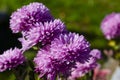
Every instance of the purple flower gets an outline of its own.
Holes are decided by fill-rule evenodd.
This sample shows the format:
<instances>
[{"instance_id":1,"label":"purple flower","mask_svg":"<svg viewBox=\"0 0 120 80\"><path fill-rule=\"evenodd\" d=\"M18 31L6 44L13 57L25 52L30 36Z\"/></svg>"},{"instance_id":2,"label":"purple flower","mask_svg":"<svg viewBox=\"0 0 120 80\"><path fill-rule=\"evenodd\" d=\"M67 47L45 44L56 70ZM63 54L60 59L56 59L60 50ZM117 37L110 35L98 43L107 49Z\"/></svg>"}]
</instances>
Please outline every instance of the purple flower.
<instances>
[{"instance_id":1,"label":"purple flower","mask_svg":"<svg viewBox=\"0 0 120 80\"><path fill-rule=\"evenodd\" d=\"M60 73L64 74L68 74L66 73L70 71L73 66L75 66L75 63L78 62L84 63L89 59L90 55L89 53L90 49L89 47L90 47L89 43L86 40L83 35L79 36L78 34L72 33L68 33L70 34L64 34L58 35L60 36L56 38L50 43L52 44L40 50L34 60L35 64L36 64L35 71L40 74L40 77L46 75L48 79L53 80L55 80L56 75L59 75Z\"/></svg>"},{"instance_id":2,"label":"purple flower","mask_svg":"<svg viewBox=\"0 0 120 80\"><path fill-rule=\"evenodd\" d=\"M54 39L51 43L52 51L56 51L60 53L61 54L65 55L68 59L77 61L83 63L89 59L90 55L89 54L90 50L90 46L89 42L85 39L83 35L75 34L77 33L71 33L71 32L67 34L60 34L60 36ZM56 53L56 56L58 58L60 58L60 56L57 56L58 53Z\"/></svg>"},{"instance_id":3,"label":"purple flower","mask_svg":"<svg viewBox=\"0 0 120 80\"><path fill-rule=\"evenodd\" d=\"M97 49L93 49L92 51L91 49L90 56L91 54L93 59L94 57L94 60L100 59L101 57L101 52Z\"/></svg>"},{"instance_id":4,"label":"purple flower","mask_svg":"<svg viewBox=\"0 0 120 80\"><path fill-rule=\"evenodd\" d=\"M75 79L83 76L91 70L92 70L97 67L98 63L97 65L97 60L101 58L101 52L99 50L95 49L93 49L90 53L91 56L90 59L83 64L78 62L76 63L76 67L74 68L72 68L71 77L70 75L69 80L77 80Z\"/></svg>"},{"instance_id":5,"label":"purple flower","mask_svg":"<svg viewBox=\"0 0 120 80\"><path fill-rule=\"evenodd\" d=\"M23 55L21 50L17 48L12 49L14 50L11 49L6 51L1 55L0 56L0 72L2 72L8 69L10 70L11 69L16 67L21 64L25 61L25 59Z\"/></svg>"},{"instance_id":6,"label":"purple flower","mask_svg":"<svg viewBox=\"0 0 120 80\"><path fill-rule=\"evenodd\" d=\"M55 66L54 66L56 62L54 62L55 60L53 60L54 59L53 56L49 54L50 52L47 50L46 49L42 49L38 52L37 56L34 58L34 61L36 65L36 67L35 67L36 69L35 70L36 72L39 73L40 75L39 75L41 77L46 75L49 80L54 80L55 77L51 77L51 76L56 76L56 74L55 74ZM58 65L56 64L56 65ZM57 66L56 67L57 67Z\"/></svg>"},{"instance_id":7,"label":"purple flower","mask_svg":"<svg viewBox=\"0 0 120 80\"><path fill-rule=\"evenodd\" d=\"M61 55L64 56L61 54L57 54L59 55L55 54L56 52L50 50L50 48L48 49L41 49L38 53L36 57L35 56L34 61L36 65L35 70L39 75L39 77L46 76L48 80L55 80L56 76L62 73L63 74L68 72L74 64L74 62L70 62L70 63L64 58L60 59L55 57L58 56L60 57Z\"/></svg>"},{"instance_id":8,"label":"purple flower","mask_svg":"<svg viewBox=\"0 0 120 80\"><path fill-rule=\"evenodd\" d=\"M53 18L50 13L49 9L42 4L43 3L34 2L32 3L28 4L30 5L23 6L23 7L19 9L11 15L10 23L10 27L13 32L13 33L17 33L23 31L28 31L31 27L35 27L35 23L36 24L40 22L45 23L43 22L48 22L52 20L53 20Z\"/></svg>"},{"instance_id":9,"label":"purple flower","mask_svg":"<svg viewBox=\"0 0 120 80\"><path fill-rule=\"evenodd\" d=\"M23 38L18 39L21 41L24 51L26 49L32 48L31 47L39 42L43 44L41 45L49 44L54 38L62 33L64 33L66 29L65 28L64 22L63 24L62 21L58 19L53 20L55 21L45 22L44 24L40 23L35 25L37 26L32 28L27 32L24 33L23 31Z\"/></svg>"},{"instance_id":10,"label":"purple flower","mask_svg":"<svg viewBox=\"0 0 120 80\"><path fill-rule=\"evenodd\" d=\"M118 13L114 13L107 15L103 20L101 24L101 27L102 31L107 39L109 40L117 37L120 37L120 14Z\"/></svg>"}]
</instances>

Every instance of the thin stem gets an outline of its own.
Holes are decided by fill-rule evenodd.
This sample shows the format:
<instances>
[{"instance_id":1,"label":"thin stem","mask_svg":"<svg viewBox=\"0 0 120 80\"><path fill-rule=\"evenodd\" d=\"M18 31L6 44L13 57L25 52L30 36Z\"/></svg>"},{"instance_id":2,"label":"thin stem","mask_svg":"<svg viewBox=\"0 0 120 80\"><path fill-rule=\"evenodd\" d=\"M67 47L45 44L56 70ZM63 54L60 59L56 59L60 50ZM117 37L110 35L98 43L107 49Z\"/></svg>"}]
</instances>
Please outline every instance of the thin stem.
<instances>
[{"instance_id":1,"label":"thin stem","mask_svg":"<svg viewBox=\"0 0 120 80\"><path fill-rule=\"evenodd\" d=\"M37 76L37 80L40 80L39 76L38 78Z\"/></svg>"},{"instance_id":2,"label":"thin stem","mask_svg":"<svg viewBox=\"0 0 120 80\"><path fill-rule=\"evenodd\" d=\"M25 80L26 74L27 76L26 64L25 63L22 65L20 65L13 69L12 70L16 78L16 80Z\"/></svg>"},{"instance_id":3,"label":"thin stem","mask_svg":"<svg viewBox=\"0 0 120 80\"><path fill-rule=\"evenodd\" d=\"M16 80L25 80L25 76L24 76L26 72L24 72L21 76L19 72L20 71L18 71L14 69L13 68L13 72L16 78Z\"/></svg>"}]
</instances>

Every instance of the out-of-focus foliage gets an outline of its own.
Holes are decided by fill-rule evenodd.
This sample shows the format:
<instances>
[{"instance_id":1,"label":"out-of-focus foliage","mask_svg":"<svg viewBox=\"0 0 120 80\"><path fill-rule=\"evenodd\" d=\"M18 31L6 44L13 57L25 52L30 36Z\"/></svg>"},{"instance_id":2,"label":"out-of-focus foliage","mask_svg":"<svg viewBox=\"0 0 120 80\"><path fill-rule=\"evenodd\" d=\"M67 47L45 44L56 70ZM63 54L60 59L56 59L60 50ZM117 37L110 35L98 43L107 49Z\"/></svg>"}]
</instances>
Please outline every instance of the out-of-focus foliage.
<instances>
[{"instance_id":1,"label":"out-of-focus foliage","mask_svg":"<svg viewBox=\"0 0 120 80\"><path fill-rule=\"evenodd\" d=\"M67 26L68 30L73 32L77 32L85 36L91 44L92 47L101 49L108 48L107 45L107 41L104 37L102 33L100 28L100 24L103 18L108 14L114 12L120 12L120 8L119 3L120 5L120 0L0 0L0 12L5 12L9 15L11 15L12 12L21 7L24 5L29 4L31 2L40 2L47 6L51 11L55 18L60 18ZM9 75L12 73L8 72L3 72L5 73L0 73L0 80L14 80L14 75ZM2 27L4 27L3 25ZM7 75L4 75L5 74Z\"/></svg>"}]
</instances>

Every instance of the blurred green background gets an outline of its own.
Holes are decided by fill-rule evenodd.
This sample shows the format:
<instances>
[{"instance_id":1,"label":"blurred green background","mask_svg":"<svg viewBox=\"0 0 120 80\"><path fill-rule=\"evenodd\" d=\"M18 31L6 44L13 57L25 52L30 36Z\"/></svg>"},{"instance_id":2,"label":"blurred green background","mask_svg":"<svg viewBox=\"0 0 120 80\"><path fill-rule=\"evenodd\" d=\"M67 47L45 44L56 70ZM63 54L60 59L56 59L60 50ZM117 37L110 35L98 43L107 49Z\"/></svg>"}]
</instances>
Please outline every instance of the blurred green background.
<instances>
[{"instance_id":1,"label":"blurred green background","mask_svg":"<svg viewBox=\"0 0 120 80\"><path fill-rule=\"evenodd\" d=\"M102 20L106 15L111 13L114 12L120 12L120 0L0 0L0 13L4 14L8 17L4 17L5 19L3 23L2 19L3 20L1 17L2 20L0 20L0 25L3 25L1 26L0 27L1 32L3 27L4 29L4 26L7 26L6 29L9 29L9 15L10 16L12 12L17 11L15 10L25 5L26 5L30 3L31 2L40 2L47 6L51 11L52 15L56 18L60 18L65 24L66 25L68 30L74 32L76 32L80 34L84 35L91 44L91 47L94 48L104 49L108 48L107 40L105 38L102 33L100 28L100 24ZM15 36L16 41L13 41L9 40L10 36L7 36L9 42L3 39L4 42L0 41L1 42L0 44L13 44L13 45L16 43L11 43L17 41L16 37ZM1 73L0 74L0 80L14 80L11 77L8 79L4 79L1 77L5 74ZM0 48L1 52L3 50L1 46ZM5 38L4 32L0 34L3 35L4 35ZM10 31L9 32L13 35ZM10 76L7 76L7 78L9 77ZM13 74L12 77L14 77ZM8 45L10 46L12 45ZM7 47L6 45L5 47ZM10 74L6 74L8 75Z\"/></svg>"}]
</instances>

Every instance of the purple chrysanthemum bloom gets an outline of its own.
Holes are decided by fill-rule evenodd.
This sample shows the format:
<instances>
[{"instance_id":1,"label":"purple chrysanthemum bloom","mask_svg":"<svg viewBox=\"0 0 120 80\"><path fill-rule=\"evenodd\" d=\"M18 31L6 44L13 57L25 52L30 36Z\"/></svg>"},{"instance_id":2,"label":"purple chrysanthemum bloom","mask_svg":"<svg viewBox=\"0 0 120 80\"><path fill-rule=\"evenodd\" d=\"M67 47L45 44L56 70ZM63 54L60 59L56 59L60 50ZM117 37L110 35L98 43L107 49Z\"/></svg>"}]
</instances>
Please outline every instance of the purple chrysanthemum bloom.
<instances>
[{"instance_id":1,"label":"purple chrysanthemum bloom","mask_svg":"<svg viewBox=\"0 0 120 80\"><path fill-rule=\"evenodd\" d=\"M31 28L29 31L24 33L23 31L23 38L20 38L20 40L22 44L24 50L27 49L28 49L39 42L43 44L41 45L49 44L54 38L62 33L64 33L66 31L64 23L60 20L58 19L53 20L55 21L46 22L45 21L43 25L42 23L36 24L36 27Z\"/></svg>"},{"instance_id":2,"label":"purple chrysanthemum bloom","mask_svg":"<svg viewBox=\"0 0 120 80\"><path fill-rule=\"evenodd\" d=\"M72 68L71 76L67 79L72 80L77 80L75 79L83 76L91 70L92 70L97 67L98 63L97 65L97 60L101 58L101 52L99 50L95 49L93 49L90 53L91 56L90 59L83 64L82 64L78 62L76 63L76 67L74 68Z\"/></svg>"},{"instance_id":3,"label":"purple chrysanthemum bloom","mask_svg":"<svg viewBox=\"0 0 120 80\"><path fill-rule=\"evenodd\" d=\"M0 72L2 72L8 69L10 70L11 69L16 67L21 64L25 61L25 59L23 55L21 50L17 48L12 49L14 50L11 49L6 51L1 55L0 56Z\"/></svg>"},{"instance_id":4,"label":"purple chrysanthemum bloom","mask_svg":"<svg viewBox=\"0 0 120 80\"><path fill-rule=\"evenodd\" d=\"M46 76L48 80L57 80L55 79L57 75L62 74L68 73L68 71L72 68L70 67L74 66L74 62L70 62L69 64L69 60L68 62L65 58L62 58L64 55L60 54L57 55L58 54L53 54L57 52L52 51L49 49L41 49L38 53L36 57L35 56L34 61L36 65L35 70L39 75L39 77L41 77ZM58 56L61 57L61 58L62 59L57 58L56 55Z\"/></svg>"},{"instance_id":5,"label":"purple chrysanthemum bloom","mask_svg":"<svg viewBox=\"0 0 120 80\"><path fill-rule=\"evenodd\" d=\"M53 60L54 59L53 56L49 54L51 52L48 49L46 50L46 49L41 49L38 53L37 56L34 58L34 61L36 65L35 70L38 73L40 74L39 77L42 77L42 76L47 76L47 79L49 79L49 80L54 80L56 75L56 72L55 72L55 64L56 62L54 62L55 60ZM56 65L58 65L56 64ZM57 67L57 66L56 67Z\"/></svg>"},{"instance_id":6,"label":"purple chrysanthemum bloom","mask_svg":"<svg viewBox=\"0 0 120 80\"><path fill-rule=\"evenodd\" d=\"M70 34L64 34L58 35L60 36L56 38L50 43L52 44L48 46L50 47L45 48L40 50L34 60L35 64L36 64L35 71L40 74L40 77L44 75L45 75L51 80L55 80L56 75L59 75L60 73L64 74L70 71L73 66L74 66L76 62L79 62L84 63L89 60L90 55L89 53L90 49L90 45L82 35L80 37L78 34L72 33L68 33Z\"/></svg>"},{"instance_id":7,"label":"purple chrysanthemum bloom","mask_svg":"<svg viewBox=\"0 0 120 80\"><path fill-rule=\"evenodd\" d=\"M114 13L107 15L103 20L101 24L101 27L102 31L107 39L109 40L117 37L120 37L120 14L118 13Z\"/></svg>"},{"instance_id":8,"label":"purple chrysanthemum bloom","mask_svg":"<svg viewBox=\"0 0 120 80\"><path fill-rule=\"evenodd\" d=\"M42 23L51 21L52 19L53 21L53 18L50 13L49 9L42 4L43 3L34 2L32 3L28 4L30 5L24 6L23 7L19 9L11 15L10 23L10 27L13 32L13 33L17 33L21 31L26 31L30 29L31 27L35 27L35 24L39 22L43 22Z\"/></svg>"},{"instance_id":9,"label":"purple chrysanthemum bloom","mask_svg":"<svg viewBox=\"0 0 120 80\"><path fill-rule=\"evenodd\" d=\"M77 33L71 33L71 32L67 34L60 34L60 36L56 38L51 42L51 46L53 51L57 51L61 53L60 54L66 55L68 59L69 58L71 60L73 60L83 63L88 59L89 59L90 55L89 54L90 50L90 46L89 42L85 39L83 35L75 34ZM58 55L57 57L58 52L56 55L56 57L60 58L59 57Z\"/></svg>"}]
</instances>

